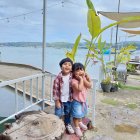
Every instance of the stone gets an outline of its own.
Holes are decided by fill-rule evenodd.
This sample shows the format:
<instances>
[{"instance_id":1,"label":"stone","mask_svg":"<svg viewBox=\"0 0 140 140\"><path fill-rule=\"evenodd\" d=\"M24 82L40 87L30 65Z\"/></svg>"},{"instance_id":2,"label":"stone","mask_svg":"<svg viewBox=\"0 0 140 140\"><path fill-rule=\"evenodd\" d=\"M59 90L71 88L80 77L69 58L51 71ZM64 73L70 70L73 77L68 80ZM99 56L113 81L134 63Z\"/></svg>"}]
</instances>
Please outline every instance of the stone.
<instances>
[{"instance_id":1,"label":"stone","mask_svg":"<svg viewBox=\"0 0 140 140\"><path fill-rule=\"evenodd\" d=\"M31 114L23 117L19 117L21 118L20 121L18 120L14 123L13 123L11 128L6 130L4 133L5 135L9 136L14 140L33 140L37 139L42 140L58 140L62 138L62 135L65 131L65 126L63 121L56 116L52 114L46 114L45 112L41 111L39 114L39 112L36 114Z\"/></svg>"}]
</instances>

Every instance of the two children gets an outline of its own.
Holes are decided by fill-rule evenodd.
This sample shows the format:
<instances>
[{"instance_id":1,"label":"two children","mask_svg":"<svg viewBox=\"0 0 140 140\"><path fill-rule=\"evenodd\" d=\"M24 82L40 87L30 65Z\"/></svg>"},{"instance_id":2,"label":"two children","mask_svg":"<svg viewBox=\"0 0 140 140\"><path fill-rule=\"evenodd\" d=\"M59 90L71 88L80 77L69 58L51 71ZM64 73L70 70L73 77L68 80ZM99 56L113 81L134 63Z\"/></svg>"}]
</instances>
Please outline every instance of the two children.
<instances>
[{"instance_id":1,"label":"two children","mask_svg":"<svg viewBox=\"0 0 140 140\"><path fill-rule=\"evenodd\" d=\"M74 65L70 58L65 58L61 60L59 64L61 68L61 72L58 75L54 81L53 90L53 95L55 102L55 115L56 115L61 118L65 117L64 118L64 122L66 126L67 131L71 134L74 133L74 131L71 125L71 117L72 115L73 119L75 130L76 135L80 137L82 136L82 134L81 129L86 130L87 130L87 126L82 123L82 119L85 115L87 111L86 102L87 89L91 87L91 82L89 76L85 73L84 66L80 63L75 63Z\"/></svg>"}]
</instances>

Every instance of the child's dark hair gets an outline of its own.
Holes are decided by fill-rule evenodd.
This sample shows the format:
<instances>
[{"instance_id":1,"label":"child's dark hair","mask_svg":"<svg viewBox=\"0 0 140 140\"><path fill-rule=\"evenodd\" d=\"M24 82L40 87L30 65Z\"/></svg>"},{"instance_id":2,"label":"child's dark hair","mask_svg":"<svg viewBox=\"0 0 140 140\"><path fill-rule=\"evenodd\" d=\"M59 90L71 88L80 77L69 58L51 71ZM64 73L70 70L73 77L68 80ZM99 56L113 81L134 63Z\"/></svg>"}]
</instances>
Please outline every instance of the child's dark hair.
<instances>
[{"instance_id":1,"label":"child's dark hair","mask_svg":"<svg viewBox=\"0 0 140 140\"><path fill-rule=\"evenodd\" d=\"M73 65L73 61L69 58L65 58L61 60L59 64L61 68L63 64L63 63L68 62L72 63L70 64Z\"/></svg>"},{"instance_id":2,"label":"child's dark hair","mask_svg":"<svg viewBox=\"0 0 140 140\"><path fill-rule=\"evenodd\" d=\"M74 63L72 67L72 72L73 72L77 70L81 69L85 70L85 66L84 68L83 64L79 63Z\"/></svg>"}]
</instances>

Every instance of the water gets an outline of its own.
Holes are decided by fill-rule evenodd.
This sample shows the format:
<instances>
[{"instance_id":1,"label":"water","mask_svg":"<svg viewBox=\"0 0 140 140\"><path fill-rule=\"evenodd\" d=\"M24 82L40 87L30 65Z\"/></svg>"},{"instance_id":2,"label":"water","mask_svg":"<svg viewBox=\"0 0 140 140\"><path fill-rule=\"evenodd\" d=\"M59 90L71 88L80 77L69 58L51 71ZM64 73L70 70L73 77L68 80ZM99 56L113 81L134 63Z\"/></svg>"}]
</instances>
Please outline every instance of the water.
<instances>
[{"instance_id":1,"label":"water","mask_svg":"<svg viewBox=\"0 0 140 140\"><path fill-rule=\"evenodd\" d=\"M20 63L27 64L41 68L42 66L42 48L26 47L0 47L1 56L1 60L7 62L16 63ZM65 56L66 49L58 49L49 47L47 48L46 49L45 70L54 74L58 74L58 73L60 70L59 64L60 60L64 58ZM90 63L88 66L87 71L90 75L92 79L93 78L98 79L99 77L99 64L98 62L95 66L93 63ZM86 54L87 54L87 49L79 49L77 53L76 60L76 62L79 62L84 63ZM109 60L109 55L105 55L105 60Z\"/></svg>"},{"instance_id":2,"label":"water","mask_svg":"<svg viewBox=\"0 0 140 140\"><path fill-rule=\"evenodd\" d=\"M14 90L8 87L3 87L5 88L1 88L0 91L0 115L1 117L5 117L10 116L10 115L15 113L16 106L15 105L15 95ZM22 95L18 93L18 110L19 110L23 109L24 105L23 99ZM42 108L38 105L35 106L27 110L39 110ZM27 107L30 103L29 97L28 99L26 96L26 105Z\"/></svg>"}]
</instances>

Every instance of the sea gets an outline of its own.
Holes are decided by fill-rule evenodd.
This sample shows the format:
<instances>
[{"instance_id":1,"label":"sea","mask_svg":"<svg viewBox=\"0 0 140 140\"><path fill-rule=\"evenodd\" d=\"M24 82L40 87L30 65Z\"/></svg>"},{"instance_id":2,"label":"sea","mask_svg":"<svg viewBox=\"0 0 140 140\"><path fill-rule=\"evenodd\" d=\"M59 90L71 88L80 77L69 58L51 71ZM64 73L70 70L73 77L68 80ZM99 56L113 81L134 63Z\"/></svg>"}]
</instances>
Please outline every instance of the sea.
<instances>
[{"instance_id":1,"label":"sea","mask_svg":"<svg viewBox=\"0 0 140 140\"><path fill-rule=\"evenodd\" d=\"M27 64L40 68L42 68L42 48L28 47L0 47L0 50L1 54L0 59L1 61L14 63ZM56 48L46 47L45 56L45 70L54 74L57 75L60 71L59 63L61 60L62 59L66 57L65 55L67 51L71 51L68 49L60 48ZM95 64L91 61L88 66L86 70L87 72L91 77L91 78L98 79L99 73L99 63ZM80 62L84 64L86 56L88 50L86 49L79 49L77 52L76 58L75 60L76 62ZM109 61L109 55L105 55L104 57L106 61Z\"/></svg>"}]
</instances>

